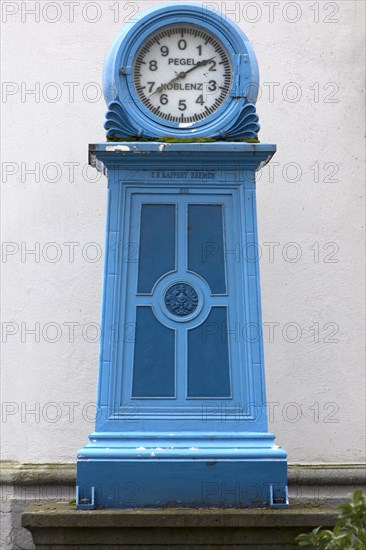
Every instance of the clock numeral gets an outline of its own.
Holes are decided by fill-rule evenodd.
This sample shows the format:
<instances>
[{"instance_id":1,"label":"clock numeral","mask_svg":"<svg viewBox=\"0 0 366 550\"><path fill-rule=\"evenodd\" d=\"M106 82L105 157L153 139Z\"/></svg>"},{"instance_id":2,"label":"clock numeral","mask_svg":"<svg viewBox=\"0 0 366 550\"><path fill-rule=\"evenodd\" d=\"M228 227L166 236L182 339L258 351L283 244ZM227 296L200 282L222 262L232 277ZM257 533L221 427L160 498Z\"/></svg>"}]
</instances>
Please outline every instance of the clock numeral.
<instances>
[{"instance_id":1,"label":"clock numeral","mask_svg":"<svg viewBox=\"0 0 366 550\"><path fill-rule=\"evenodd\" d=\"M187 44L186 40L182 39L180 40L179 40L178 44L178 48L181 50L185 50L187 48Z\"/></svg>"},{"instance_id":2,"label":"clock numeral","mask_svg":"<svg viewBox=\"0 0 366 550\"><path fill-rule=\"evenodd\" d=\"M229 59L224 47L215 36L196 27L183 24L183 26L175 25L167 28L164 32L156 31L141 45L133 65L133 75L135 79L135 88L138 96L145 108L161 119L171 122L183 123L199 122L212 114L220 107L230 91L229 81L232 77ZM182 80L198 67L202 67L202 79L199 83L199 72L194 73L197 77L191 85L175 83ZM181 68L181 72L166 74L168 59L171 65L188 65ZM192 90L191 104L195 106L193 116L190 112L190 100L183 90ZM148 71L142 80L144 70ZM174 90L172 96L168 90ZM223 65L222 70L218 65ZM193 42L189 39L193 36ZM190 56L190 59L182 59ZM150 71L157 74L149 74ZM212 75L208 73L217 72ZM170 67L178 70L177 67Z\"/></svg>"}]
</instances>

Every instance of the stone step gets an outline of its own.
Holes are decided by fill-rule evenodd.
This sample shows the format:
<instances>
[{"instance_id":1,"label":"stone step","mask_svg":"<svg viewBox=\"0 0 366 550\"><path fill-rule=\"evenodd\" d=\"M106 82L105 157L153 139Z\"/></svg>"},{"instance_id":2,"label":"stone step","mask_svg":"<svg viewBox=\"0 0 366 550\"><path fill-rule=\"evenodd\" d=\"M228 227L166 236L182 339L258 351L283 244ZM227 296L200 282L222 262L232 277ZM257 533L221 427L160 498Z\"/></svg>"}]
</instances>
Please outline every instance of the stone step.
<instances>
[{"instance_id":1,"label":"stone step","mask_svg":"<svg viewBox=\"0 0 366 550\"><path fill-rule=\"evenodd\" d=\"M310 531L321 524L325 528L332 528L336 522L338 511L325 504L316 504L291 503L290 508L281 510L265 509L201 509L109 510L77 511L73 505L63 503L34 505L22 515L22 526L31 531L36 550L119 550L134 549L147 550L196 548L203 550L215 548L236 549L258 549L287 550L299 548L294 538L299 534Z\"/></svg>"}]
</instances>

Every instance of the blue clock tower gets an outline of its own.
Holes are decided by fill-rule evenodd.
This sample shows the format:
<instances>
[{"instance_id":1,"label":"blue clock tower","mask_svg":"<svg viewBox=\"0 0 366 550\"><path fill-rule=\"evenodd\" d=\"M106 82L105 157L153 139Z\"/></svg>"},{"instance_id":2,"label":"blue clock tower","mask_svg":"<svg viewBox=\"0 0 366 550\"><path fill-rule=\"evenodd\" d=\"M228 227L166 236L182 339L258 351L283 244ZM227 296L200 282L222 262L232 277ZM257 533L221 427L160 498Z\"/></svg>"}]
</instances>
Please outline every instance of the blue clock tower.
<instances>
[{"instance_id":1,"label":"blue clock tower","mask_svg":"<svg viewBox=\"0 0 366 550\"><path fill-rule=\"evenodd\" d=\"M255 172L275 154L275 145L260 144L257 138L259 128L255 105L259 74L254 53L242 30L221 15L194 4L185 3L159 7L144 13L134 25L127 25L113 43L105 64L104 87L108 109L106 118L107 142L90 146L90 163L108 174L108 205L96 427L87 445L78 452L77 475L77 509L171 507L287 507L287 467L285 451L276 445L267 424L258 261L247 252L257 245Z\"/></svg>"}]
</instances>

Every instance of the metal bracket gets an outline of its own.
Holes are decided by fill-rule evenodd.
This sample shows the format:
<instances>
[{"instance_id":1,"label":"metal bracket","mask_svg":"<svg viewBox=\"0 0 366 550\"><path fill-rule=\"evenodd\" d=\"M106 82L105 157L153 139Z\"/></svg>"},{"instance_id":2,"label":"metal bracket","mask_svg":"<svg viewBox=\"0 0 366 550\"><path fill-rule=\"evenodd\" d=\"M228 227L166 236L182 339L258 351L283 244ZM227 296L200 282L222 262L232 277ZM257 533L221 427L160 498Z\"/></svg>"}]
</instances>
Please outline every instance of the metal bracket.
<instances>
[{"instance_id":1,"label":"metal bracket","mask_svg":"<svg viewBox=\"0 0 366 550\"><path fill-rule=\"evenodd\" d=\"M77 484L76 489L76 508L79 510L93 510L96 508L95 499L95 487L91 486L91 499L85 498L80 499L80 494L79 487Z\"/></svg>"},{"instance_id":2,"label":"metal bracket","mask_svg":"<svg viewBox=\"0 0 366 550\"><path fill-rule=\"evenodd\" d=\"M288 487L287 485L283 487L284 490L281 496L282 498L275 497L274 495L274 491L273 484L271 484L270 487L270 508L276 509L287 508L288 508L289 504L288 493Z\"/></svg>"}]
</instances>

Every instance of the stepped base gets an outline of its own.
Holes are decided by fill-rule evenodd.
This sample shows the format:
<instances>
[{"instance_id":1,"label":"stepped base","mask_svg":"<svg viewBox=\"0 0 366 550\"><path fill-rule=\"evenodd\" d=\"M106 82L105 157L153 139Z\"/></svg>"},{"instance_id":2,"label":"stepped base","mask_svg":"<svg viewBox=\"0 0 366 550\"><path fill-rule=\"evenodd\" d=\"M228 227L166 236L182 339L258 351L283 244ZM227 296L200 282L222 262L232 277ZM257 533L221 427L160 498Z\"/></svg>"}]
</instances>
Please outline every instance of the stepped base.
<instances>
[{"instance_id":1,"label":"stepped base","mask_svg":"<svg viewBox=\"0 0 366 550\"><path fill-rule=\"evenodd\" d=\"M287 492L287 469L286 452L274 443L274 435L266 433L204 435L192 437L184 435L145 434L141 436L131 435L122 437L117 434L105 434L95 433L90 436L90 442L78 452L77 471L77 509L115 508L172 508L176 507L211 508L287 507L288 503Z\"/></svg>"},{"instance_id":2,"label":"stepped base","mask_svg":"<svg viewBox=\"0 0 366 550\"><path fill-rule=\"evenodd\" d=\"M248 460L230 461L211 460L201 461L149 461L143 460L137 461L101 460L79 461L77 465L77 509L114 508L145 508L182 507L213 508L284 507L288 506L287 489L287 461L252 461Z\"/></svg>"}]
</instances>

